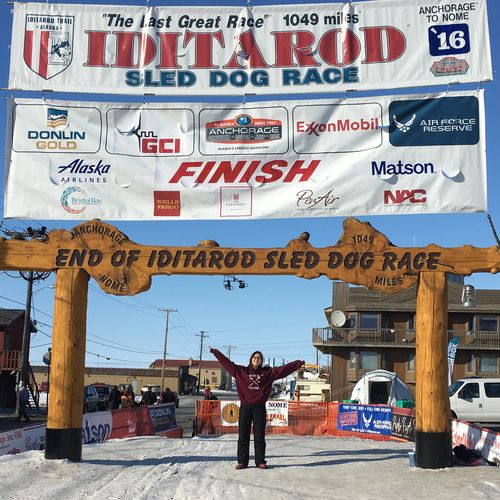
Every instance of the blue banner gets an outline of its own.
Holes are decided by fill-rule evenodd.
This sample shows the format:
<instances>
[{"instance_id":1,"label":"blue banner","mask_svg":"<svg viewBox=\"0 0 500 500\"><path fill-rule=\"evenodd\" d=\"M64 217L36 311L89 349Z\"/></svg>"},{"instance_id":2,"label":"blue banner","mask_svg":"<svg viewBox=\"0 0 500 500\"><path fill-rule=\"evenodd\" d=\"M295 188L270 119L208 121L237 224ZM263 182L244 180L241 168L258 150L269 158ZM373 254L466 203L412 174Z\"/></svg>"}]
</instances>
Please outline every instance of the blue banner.
<instances>
[{"instance_id":1,"label":"blue banner","mask_svg":"<svg viewBox=\"0 0 500 500\"><path fill-rule=\"evenodd\" d=\"M155 434L163 432L177 427L175 415L175 403L169 403L165 404L155 405L148 406L149 414L154 428Z\"/></svg>"},{"instance_id":2,"label":"blue banner","mask_svg":"<svg viewBox=\"0 0 500 500\"><path fill-rule=\"evenodd\" d=\"M448 385L451 385L452 381L452 375L454 364L455 356L459 341L459 337L453 337L449 342L448 347L448 351L447 355L448 361Z\"/></svg>"},{"instance_id":3,"label":"blue banner","mask_svg":"<svg viewBox=\"0 0 500 500\"><path fill-rule=\"evenodd\" d=\"M392 417L392 408L385 406L377 406L342 404L339 407L338 422L337 429L342 430L361 433L374 434L391 435Z\"/></svg>"}]
</instances>

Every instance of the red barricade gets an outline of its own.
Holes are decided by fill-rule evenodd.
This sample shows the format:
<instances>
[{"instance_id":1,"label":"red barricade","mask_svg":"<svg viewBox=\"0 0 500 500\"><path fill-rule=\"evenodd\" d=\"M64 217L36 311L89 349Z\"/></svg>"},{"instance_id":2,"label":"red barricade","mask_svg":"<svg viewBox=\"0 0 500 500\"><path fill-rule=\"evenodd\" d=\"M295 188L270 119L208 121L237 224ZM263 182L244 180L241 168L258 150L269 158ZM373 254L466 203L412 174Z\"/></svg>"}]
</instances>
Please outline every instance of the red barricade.
<instances>
[{"instance_id":1,"label":"red barricade","mask_svg":"<svg viewBox=\"0 0 500 500\"><path fill-rule=\"evenodd\" d=\"M146 406L142 406L141 407L113 410L112 411L112 420L113 424L110 439L119 438L124 438L138 436L148 436L155 435L153 426Z\"/></svg>"}]
</instances>

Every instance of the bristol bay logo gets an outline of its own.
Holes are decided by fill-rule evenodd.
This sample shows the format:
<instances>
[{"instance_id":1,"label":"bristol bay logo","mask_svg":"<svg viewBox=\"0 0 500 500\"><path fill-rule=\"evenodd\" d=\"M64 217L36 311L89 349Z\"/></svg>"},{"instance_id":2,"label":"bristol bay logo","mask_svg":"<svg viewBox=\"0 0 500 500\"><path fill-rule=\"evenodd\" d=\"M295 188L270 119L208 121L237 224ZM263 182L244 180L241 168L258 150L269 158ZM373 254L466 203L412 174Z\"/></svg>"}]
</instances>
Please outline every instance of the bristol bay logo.
<instances>
[{"instance_id":1,"label":"bristol bay logo","mask_svg":"<svg viewBox=\"0 0 500 500\"><path fill-rule=\"evenodd\" d=\"M26 15L24 39L24 61L29 68L41 77L47 80L63 72L71 64L73 52L74 16L59 16L35 14Z\"/></svg>"},{"instance_id":2,"label":"bristol bay logo","mask_svg":"<svg viewBox=\"0 0 500 500\"><path fill-rule=\"evenodd\" d=\"M102 200L93 196L89 197L86 192L86 191L79 187L73 186L64 190L61 196L61 205L64 210L71 214L75 215L83 213L88 205L102 205Z\"/></svg>"},{"instance_id":3,"label":"bristol bay logo","mask_svg":"<svg viewBox=\"0 0 500 500\"><path fill-rule=\"evenodd\" d=\"M235 143L239 144L258 143L268 142L278 140L282 138L282 124L281 120L277 120L265 118L255 118L248 114L242 114L232 119L210 122L205 124L206 136L207 143Z\"/></svg>"},{"instance_id":4,"label":"bristol bay logo","mask_svg":"<svg viewBox=\"0 0 500 500\"><path fill-rule=\"evenodd\" d=\"M389 130L389 138L392 145L398 147L416 146L461 145L476 145L479 141L480 120L479 115L479 102L476 96L460 96L458 97L451 97L398 101L393 101L389 107L389 114L392 118Z\"/></svg>"}]
</instances>

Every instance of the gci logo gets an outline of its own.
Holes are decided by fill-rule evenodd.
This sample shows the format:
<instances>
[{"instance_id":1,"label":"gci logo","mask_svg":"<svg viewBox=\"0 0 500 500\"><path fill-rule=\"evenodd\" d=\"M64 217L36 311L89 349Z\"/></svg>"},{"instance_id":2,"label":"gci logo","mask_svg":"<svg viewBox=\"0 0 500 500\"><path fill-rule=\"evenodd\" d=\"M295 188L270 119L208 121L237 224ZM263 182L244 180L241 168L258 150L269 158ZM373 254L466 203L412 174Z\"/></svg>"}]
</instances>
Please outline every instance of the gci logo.
<instances>
[{"instance_id":1,"label":"gci logo","mask_svg":"<svg viewBox=\"0 0 500 500\"><path fill-rule=\"evenodd\" d=\"M384 205L395 204L401 204L406 202L410 204L414 204L425 203L427 200L426 195L426 191L423 189L417 189L413 190L396 190L395 192L388 190L384 191Z\"/></svg>"}]
</instances>

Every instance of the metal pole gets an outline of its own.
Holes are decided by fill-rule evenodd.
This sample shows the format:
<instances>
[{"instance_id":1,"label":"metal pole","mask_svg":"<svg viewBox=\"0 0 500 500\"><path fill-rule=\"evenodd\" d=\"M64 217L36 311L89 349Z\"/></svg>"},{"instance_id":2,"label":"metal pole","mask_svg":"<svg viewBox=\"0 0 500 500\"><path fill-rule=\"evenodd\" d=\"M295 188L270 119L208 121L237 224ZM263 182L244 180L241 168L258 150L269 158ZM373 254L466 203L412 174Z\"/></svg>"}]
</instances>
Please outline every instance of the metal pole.
<instances>
[{"instance_id":1,"label":"metal pole","mask_svg":"<svg viewBox=\"0 0 500 500\"><path fill-rule=\"evenodd\" d=\"M226 390L230 391L232 387L232 378L230 374L228 373L227 372ZM231 350L236 348L236 346L228 345L223 346L226 347L228 351L228 359L231 359Z\"/></svg>"},{"instance_id":2,"label":"metal pole","mask_svg":"<svg viewBox=\"0 0 500 500\"><path fill-rule=\"evenodd\" d=\"M172 312L177 312L177 310L175 309L160 309L158 310L166 312L166 325L165 330L164 345L162 365L161 389L163 391L165 390L164 386L165 372L166 361L167 347L167 342L169 323L169 313Z\"/></svg>"},{"instance_id":3,"label":"metal pole","mask_svg":"<svg viewBox=\"0 0 500 500\"><path fill-rule=\"evenodd\" d=\"M200 349L199 366L198 373L197 392L198 396L200 392L200 388L201 368L202 357L203 345L203 341L205 336L209 337L208 336L206 331L200 331L199 338L200 336Z\"/></svg>"},{"instance_id":4,"label":"metal pole","mask_svg":"<svg viewBox=\"0 0 500 500\"><path fill-rule=\"evenodd\" d=\"M26 384L27 374L27 366L29 355L28 357L29 349L28 349L30 330L29 326L30 324L30 318L31 304L33 280L33 271L30 271L28 275L28 282L27 289L25 310L23 330L23 334L21 356L20 360L21 364L17 373L16 396L16 410L15 414L16 418L20 418L19 393L21 382Z\"/></svg>"}]
</instances>

